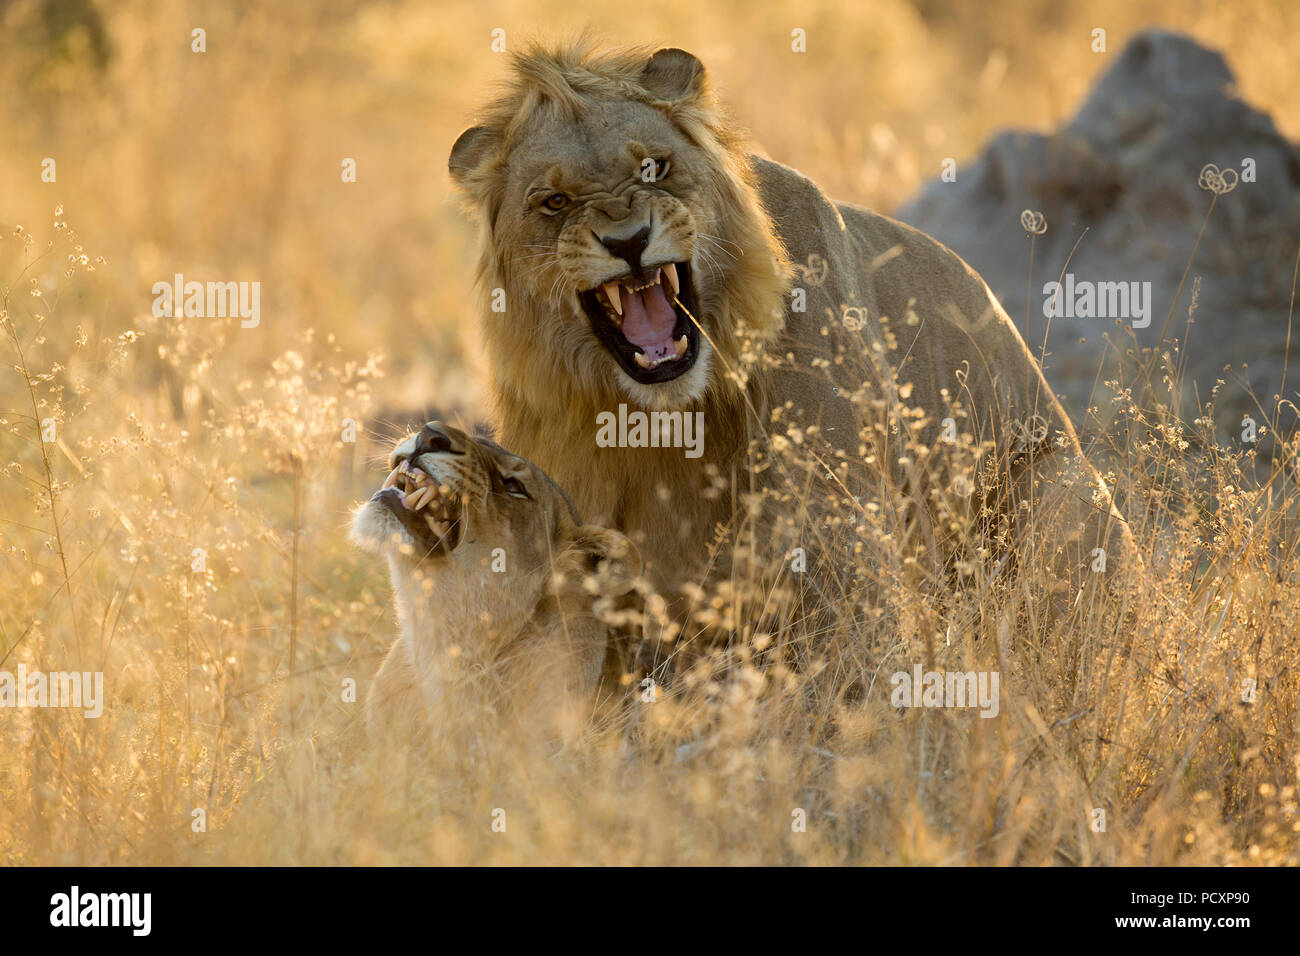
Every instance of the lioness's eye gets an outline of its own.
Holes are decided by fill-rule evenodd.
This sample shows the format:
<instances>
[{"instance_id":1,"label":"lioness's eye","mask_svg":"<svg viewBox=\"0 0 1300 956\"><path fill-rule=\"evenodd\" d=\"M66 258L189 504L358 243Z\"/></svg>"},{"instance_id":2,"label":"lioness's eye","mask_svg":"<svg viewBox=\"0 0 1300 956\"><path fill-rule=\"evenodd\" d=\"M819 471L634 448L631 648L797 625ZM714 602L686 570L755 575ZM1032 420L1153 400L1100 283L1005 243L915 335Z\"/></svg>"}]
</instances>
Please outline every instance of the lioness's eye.
<instances>
[{"instance_id":1,"label":"lioness's eye","mask_svg":"<svg viewBox=\"0 0 1300 956\"><path fill-rule=\"evenodd\" d=\"M508 494L513 497L527 499L531 498L524 486L517 478L511 477L503 477L503 484Z\"/></svg>"},{"instance_id":2,"label":"lioness's eye","mask_svg":"<svg viewBox=\"0 0 1300 956\"><path fill-rule=\"evenodd\" d=\"M558 211L564 208L569 204L570 198L564 193L557 192L551 194L543 201L543 205L548 209L552 211Z\"/></svg>"}]
</instances>

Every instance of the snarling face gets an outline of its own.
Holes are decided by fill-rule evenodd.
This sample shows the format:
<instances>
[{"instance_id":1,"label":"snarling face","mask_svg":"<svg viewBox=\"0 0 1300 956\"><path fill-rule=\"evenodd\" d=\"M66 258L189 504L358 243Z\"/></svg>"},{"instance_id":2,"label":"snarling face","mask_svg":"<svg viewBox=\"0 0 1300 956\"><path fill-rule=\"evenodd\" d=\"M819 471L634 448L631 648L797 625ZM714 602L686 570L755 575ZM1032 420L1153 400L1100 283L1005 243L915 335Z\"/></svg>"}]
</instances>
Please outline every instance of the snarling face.
<instances>
[{"instance_id":1,"label":"snarling face","mask_svg":"<svg viewBox=\"0 0 1300 956\"><path fill-rule=\"evenodd\" d=\"M434 421L398 443L389 457L390 471L381 488L353 514L352 539L363 548L387 557L395 588L408 602L415 595L463 609L474 605L501 624L505 633L534 614L541 603L587 589L594 579L610 590L627 586L640 567L628 540L615 530L580 524L571 500L552 479L533 464L489 440Z\"/></svg>"},{"instance_id":2,"label":"snarling face","mask_svg":"<svg viewBox=\"0 0 1300 956\"><path fill-rule=\"evenodd\" d=\"M648 405L675 405L698 395L706 383L710 347L700 328L710 322L708 282L725 246L706 247L701 232L704 196L691 167L700 157L660 113L644 105L623 103L577 121L556 114L543 122L535 139L553 144L545 150L516 150L510 158L510 190L495 225L499 243L521 253L506 260L507 284L539 304L557 326L540 332L570 351L569 359L615 381L625 393Z\"/></svg>"},{"instance_id":3,"label":"snarling face","mask_svg":"<svg viewBox=\"0 0 1300 956\"><path fill-rule=\"evenodd\" d=\"M651 408L682 407L705 392L715 351L730 333L725 305L746 269L774 267L766 248L746 262L735 224L752 222L756 212L735 199L745 192L716 135L704 119L702 66L682 51L662 51L647 62L570 65L538 60L520 70L541 75L492 122L464 132L452 150L451 173L482 212L486 228L484 276L505 298L488 316L488 348L514 379L531 373L559 384L577 379L585 391L624 396Z\"/></svg>"},{"instance_id":4,"label":"snarling face","mask_svg":"<svg viewBox=\"0 0 1300 956\"><path fill-rule=\"evenodd\" d=\"M356 512L352 536L364 545L410 565L430 567L449 561L475 569L489 566L497 549L520 567L543 567L552 543L571 534L577 523L572 504L547 476L529 462L506 451L488 439L470 435L439 422L431 422L396 445L389 458L390 472L382 487Z\"/></svg>"},{"instance_id":5,"label":"snarling face","mask_svg":"<svg viewBox=\"0 0 1300 956\"><path fill-rule=\"evenodd\" d=\"M550 153L518 157L520 180L525 183L521 216L510 225L518 231L512 242L530 249L554 249L546 268L535 262L532 295L547 296L554 287L573 320L584 321L629 390L673 382L697 368L708 345L700 334L699 279L702 241L697 216L701 208L701 191L691 172L692 150L658 112L643 106L623 110L631 121L616 125L595 115L567 134Z\"/></svg>"}]
</instances>

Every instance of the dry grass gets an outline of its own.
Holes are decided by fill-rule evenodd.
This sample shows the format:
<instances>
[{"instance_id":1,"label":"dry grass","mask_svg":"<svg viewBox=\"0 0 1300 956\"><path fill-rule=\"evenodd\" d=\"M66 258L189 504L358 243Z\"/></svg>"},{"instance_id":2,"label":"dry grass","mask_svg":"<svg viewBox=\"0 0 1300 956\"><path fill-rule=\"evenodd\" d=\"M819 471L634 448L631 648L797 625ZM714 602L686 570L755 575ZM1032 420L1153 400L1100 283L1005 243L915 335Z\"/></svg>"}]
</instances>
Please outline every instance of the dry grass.
<instances>
[{"instance_id":1,"label":"dry grass","mask_svg":"<svg viewBox=\"0 0 1300 956\"><path fill-rule=\"evenodd\" d=\"M0 861L7 863L615 862L620 863L1296 863L1300 631L1294 441L1278 440L1262 464L1203 418L1179 423L1148 392L1119 403L1097 442L1149 563L1131 606L1079 606L1067 620L1040 620L1028 595L1048 582L1033 565L1006 582L966 578L942 596L913 572L885 513L845 514L866 558L845 565L839 614L810 634L782 580L700 595L694 625L735 631L729 650L704 659L664 701L633 705L573 754L518 753L509 735L485 733L476 752L409 770L346 749L357 706L342 699L343 681L368 682L393 632L384 571L345 544L345 513L377 480L383 410L406 426L426 407L468 424L481 416L469 231L447 199L445 153L499 63L487 50L488 31L563 33L591 22L615 37L624 31L586 3L468 4L453 13L419 4L281 4L235 16L224 3L173 9L127 0L103 10L110 58L96 68L91 30L42 37L36 3L12 3L4 13L5 130L0 146L0 288L5 289L0 337L0 669L103 670L109 701L100 720L56 709L0 712ZM1087 50L1088 30L1106 25L1112 50L1142 24L1178 26L1227 51L1248 98L1285 122L1300 115L1285 43L1299 25L1292 5L1102 2L1065 14L1053 2L1001 4L995 22L944 4L892 2L847 15L842 4L804 6L789 24L779 5L659 3L655 38L699 53L762 146L841 197L889 208L949 155L966 156L1006 123L1048 125L1067 115L1105 62ZM997 669L1002 675L1001 717L891 708L886 676L917 661L942 669ZM153 318L150 286L173 275L262 282L262 321ZM791 26L808 29L811 54L782 69ZM340 184L339 162L356 156L360 182ZM208 29L208 53L189 52L191 27ZM58 183L39 181L44 156L57 159ZM355 444L340 440L347 418L364 424ZM796 649L799 669L772 660L780 647ZM40 442L41 421L53 418L58 440ZM1105 833L1090 828L1094 807L1108 811ZM1260 422L1274 420L1274 399L1261 397ZM795 808L807 812L807 832L791 831ZM1244 678L1258 685L1254 703L1241 702Z\"/></svg>"}]
</instances>

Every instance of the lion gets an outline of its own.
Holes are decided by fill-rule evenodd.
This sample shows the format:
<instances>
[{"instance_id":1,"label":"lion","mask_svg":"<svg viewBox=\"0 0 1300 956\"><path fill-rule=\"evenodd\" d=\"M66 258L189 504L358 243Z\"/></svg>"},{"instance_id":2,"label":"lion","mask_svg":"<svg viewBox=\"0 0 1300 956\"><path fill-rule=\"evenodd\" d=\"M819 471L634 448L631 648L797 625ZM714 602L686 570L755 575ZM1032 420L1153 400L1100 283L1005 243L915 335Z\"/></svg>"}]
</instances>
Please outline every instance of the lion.
<instances>
[{"instance_id":1,"label":"lion","mask_svg":"<svg viewBox=\"0 0 1300 956\"><path fill-rule=\"evenodd\" d=\"M1106 486L1083 455L1074 429L1014 325L978 274L938 241L881 214L827 198L815 184L791 168L751 153L720 110L701 61L681 49L599 51L584 42L556 49L535 46L515 55L508 87L454 143L448 163L453 182L482 225L478 281L506 307L484 312L483 327L499 438L546 469L592 520L623 531L638 547L655 584L665 590L706 575L718 559L707 544L745 512L756 490L820 485L800 501L835 495L859 509L893 495L908 539L926 546L940 570L973 527L990 528L988 558L1044 551L1074 593L1097 580L1098 552L1112 577L1133 544ZM703 416L703 453L690 458L667 441L612 448L596 441L598 422L620 410ZM774 454L793 437L812 464L795 474ZM778 564L789 540L773 538Z\"/></svg>"},{"instance_id":2,"label":"lion","mask_svg":"<svg viewBox=\"0 0 1300 956\"><path fill-rule=\"evenodd\" d=\"M582 733L601 681L607 647L606 627L596 606L602 597L628 589L639 570L635 551L620 532L581 523L571 500L541 469L492 442L435 421L397 444L388 461L392 470L381 489L355 511L351 532L354 543L387 557L400 631L371 686L365 707L367 733L380 740L391 729L405 736L445 737L452 721L493 712L514 714L519 729L569 743Z\"/></svg>"}]
</instances>

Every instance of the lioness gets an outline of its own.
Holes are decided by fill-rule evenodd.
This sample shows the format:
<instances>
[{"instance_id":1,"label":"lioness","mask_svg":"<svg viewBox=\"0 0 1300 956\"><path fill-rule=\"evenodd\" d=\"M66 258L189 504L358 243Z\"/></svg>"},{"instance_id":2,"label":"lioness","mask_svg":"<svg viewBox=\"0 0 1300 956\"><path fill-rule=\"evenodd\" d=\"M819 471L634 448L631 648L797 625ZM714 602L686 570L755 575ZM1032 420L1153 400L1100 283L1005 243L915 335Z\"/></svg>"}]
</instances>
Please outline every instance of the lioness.
<instances>
[{"instance_id":1,"label":"lioness","mask_svg":"<svg viewBox=\"0 0 1300 956\"><path fill-rule=\"evenodd\" d=\"M504 292L505 308L483 313L500 438L548 470L591 519L622 529L638 545L657 584L668 587L703 573L708 541L741 510L745 494L764 487L817 482L860 507L891 497L911 540L929 544L938 565L955 535L953 488L990 527L1002 516L999 545L1021 555L1040 548L1072 587L1097 576L1096 548L1109 552L1111 574L1131 543L1105 486L1082 456L1074 430L1017 331L980 277L947 248L912 228L857 206L832 200L790 167L748 154L717 106L701 62L683 50L599 52L581 46L516 53L509 87L454 144L448 161L452 178L482 220L481 285ZM673 447L600 447L597 417L623 406L642 412L704 413L703 454L691 458ZM800 476L752 456L778 436L794 435L816 466ZM979 450L973 462L959 460L958 447Z\"/></svg>"},{"instance_id":2,"label":"lioness","mask_svg":"<svg viewBox=\"0 0 1300 956\"><path fill-rule=\"evenodd\" d=\"M398 444L390 456L391 471L382 488L354 513L351 538L362 547L387 557L401 631L372 684L366 703L367 730L375 736L391 726L403 733L446 733L451 722L496 710L515 714L520 728L569 741L582 730L601 677L606 651L606 628L593 607L599 596L625 590L637 570L635 552L621 533L581 523L569 497L539 468L490 441L432 421Z\"/></svg>"}]
</instances>

